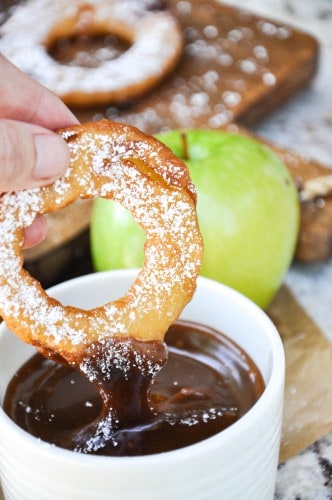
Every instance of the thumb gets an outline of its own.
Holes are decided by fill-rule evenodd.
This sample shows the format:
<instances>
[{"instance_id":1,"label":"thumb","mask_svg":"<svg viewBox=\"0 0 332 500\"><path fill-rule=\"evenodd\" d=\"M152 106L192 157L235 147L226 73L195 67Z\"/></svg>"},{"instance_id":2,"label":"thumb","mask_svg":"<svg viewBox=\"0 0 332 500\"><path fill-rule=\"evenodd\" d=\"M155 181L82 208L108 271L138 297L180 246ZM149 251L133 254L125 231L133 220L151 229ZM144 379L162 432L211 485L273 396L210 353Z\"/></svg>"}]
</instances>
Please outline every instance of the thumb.
<instances>
[{"instance_id":1,"label":"thumb","mask_svg":"<svg viewBox=\"0 0 332 500\"><path fill-rule=\"evenodd\" d=\"M8 120L0 120L0 192L13 191L21 189L40 186L50 183L60 176L65 171L69 164L69 150L67 145L63 139L56 134L46 129L33 125L16 121Z\"/></svg>"}]
</instances>

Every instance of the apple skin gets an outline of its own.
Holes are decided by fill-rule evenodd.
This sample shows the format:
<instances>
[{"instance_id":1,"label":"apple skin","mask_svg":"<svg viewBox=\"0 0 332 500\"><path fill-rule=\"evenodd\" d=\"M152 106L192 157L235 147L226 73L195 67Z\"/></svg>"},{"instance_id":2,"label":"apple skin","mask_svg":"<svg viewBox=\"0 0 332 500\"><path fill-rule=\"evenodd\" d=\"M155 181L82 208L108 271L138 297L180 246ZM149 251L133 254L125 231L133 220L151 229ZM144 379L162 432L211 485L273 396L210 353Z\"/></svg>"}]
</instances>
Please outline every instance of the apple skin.
<instances>
[{"instance_id":1,"label":"apple skin","mask_svg":"<svg viewBox=\"0 0 332 500\"><path fill-rule=\"evenodd\" d=\"M278 157L268 147L249 137L215 130L188 130L185 134L186 138L188 158L184 160L188 167L198 195L197 212L204 243L204 256L201 274L230 286L247 296L263 308L267 307L279 288L293 258L298 235L300 209L297 191L290 173ZM91 246L94 266L97 271L116 268L141 267L143 262L143 248L145 237L142 230L132 219L130 213L114 202L107 200L99 199L94 202L91 227ZM184 150L180 132L176 130L157 135L179 158L183 157Z\"/></svg>"}]
</instances>

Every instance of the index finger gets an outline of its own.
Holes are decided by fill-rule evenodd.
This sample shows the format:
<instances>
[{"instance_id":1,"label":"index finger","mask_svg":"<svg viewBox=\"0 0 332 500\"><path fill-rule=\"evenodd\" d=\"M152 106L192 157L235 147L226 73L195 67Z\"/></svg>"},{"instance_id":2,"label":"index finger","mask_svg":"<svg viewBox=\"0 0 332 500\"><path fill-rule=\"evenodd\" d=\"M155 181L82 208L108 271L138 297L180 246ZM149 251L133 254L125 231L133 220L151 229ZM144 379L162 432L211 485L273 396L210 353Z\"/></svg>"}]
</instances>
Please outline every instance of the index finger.
<instances>
[{"instance_id":1,"label":"index finger","mask_svg":"<svg viewBox=\"0 0 332 500\"><path fill-rule=\"evenodd\" d=\"M0 53L0 117L39 125L48 129L53 130L58 128L77 124L78 120L59 98L45 87L36 82L10 62Z\"/></svg>"}]
</instances>

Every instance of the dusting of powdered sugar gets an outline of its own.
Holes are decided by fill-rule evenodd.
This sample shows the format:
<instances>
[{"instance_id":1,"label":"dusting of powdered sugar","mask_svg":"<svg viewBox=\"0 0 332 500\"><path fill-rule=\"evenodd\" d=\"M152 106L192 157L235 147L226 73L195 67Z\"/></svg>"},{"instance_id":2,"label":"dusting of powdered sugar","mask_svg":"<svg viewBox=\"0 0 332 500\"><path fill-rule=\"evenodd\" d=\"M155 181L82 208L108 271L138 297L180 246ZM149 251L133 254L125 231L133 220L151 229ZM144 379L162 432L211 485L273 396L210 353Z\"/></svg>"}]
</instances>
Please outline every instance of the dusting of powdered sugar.
<instances>
[{"instance_id":1,"label":"dusting of powdered sugar","mask_svg":"<svg viewBox=\"0 0 332 500\"><path fill-rule=\"evenodd\" d=\"M184 186L187 170L177 158L164 156L160 143L147 141L144 135L132 128L103 121L98 124L87 124L76 134L65 133L71 153L71 165L64 177L50 186L5 194L0 199L0 312L11 329L28 342L44 344L51 349L71 353L84 348L94 342L101 343L111 337L130 337L147 340L161 340L169 325L177 318L192 295L200 267L202 247L194 203ZM24 228L30 225L37 214L53 210L54 206L61 208L79 197L86 198L102 197L114 199L130 210L134 218L144 228L147 238L145 252L145 265L123 299L102 306L97 310L84 311L78 308L68 308L48 296L35 280L22 269L22 251ZM137 162L144 162L147 171L136 166Z\"/></svg>"},{"instance_id":2,"label":"dusting of powdered sugar","mask_svg":"<svg viewBox=\"0 0 332 500\"><path fill-rule=\"evenodd\" d=\"M116 440L115 433L116 427L119 422L111 410L107 416L97 421L96 426L95 424L94 432L89 435L86 440L82 439L83 443L77 444L73 451L83 453L92 453L104 448L106 444L112 443L113 446L117 446L118 444Z\"/></svg>"},{"instance_id":3,"label":"dusting of powdered sugar","mask_svg":"<svg viewBox=\"0 0 332 500\"><path fill-rule=\"evenodd\" d=\"M113 368L117 369L122 372L123 376L126 377L131 368L131 363L130 356L132 351L132 347L130 341L124 341L120 342L113 340L107 342L107 346L103 351L102 347L106 343L102 341L96 346L97 353L93 355L94 361L92 365L91 360L91 354L83 358L80 364L80 371L88 378L91 383L94 383L101 376L108 380L111 376Z\"/></svg>"},{"instance_id":4,"label":"dusting of powdered sugar","mask_svg":"<svg viewBox=\"0 0 332 500\"><path fill-rule=\"evenodd\" d=\"M142 342L129 338L122 339L116 338L108 338L95 344L91 344L79 363L79 370L88 378L91 383L96 384L102 380L104 383L112 380L114 370L120 371L123 378L128 379L129 373L138 370L141 376L147 377L152 381L160 371L167 358L167 348L165 343L161 342Z\"/></svg>"},{"instance_id":5,"label":"dusting of powdered sugar","mask_svg":"<svg viewBox=\"0 0 332 500\"><path fill-rule=\"evenodd\" d=\"M106 118L132 124L150 133L158 133L171 129L211 128L217 129L231 125L235 122L251 124L272 110L270 106L262 106L262 102L279 103L289 95L285 90L285 83L289 79L291 89L296 79L299 88L304 82L303 62L309 55L307 44L300 33L281 20L272 22L257 15L253 15L244 8L238 9L225 6L223 0L205 3L182 0L174 3L174 14L183 28L185 42L184 53L181 63L171 77L157 91L148 94L142 99L125 108L113 106L96 110L95 119ZM294 60L293 72L287 69L289 54L292 50L296 54L298 63ZM274 135L278 132L275 126Z\"/></svg>"},{"instance_id":6,"label":"dusting of powdered sugar","mask_svg":"<svg viewBox=\"0 0 332 500\"><path fill-rule=\"evenodd\" d=\"M182 35L173 16L166 10L159 11L149 9L152 3L147 0L137 2L130 0L104 0L82 1L78 0L71 2L64 0L28 0L14 9L12 14L0 29L0 51L15 64L35 79L62 97L72 94L83 94L106 93L119 97L123 93L128 97L133 89L142 85L144 91L167 73L182 50ZM119 32L119 26L123 26L127 37L130 32L132 46L117 58L105 61L98 67L87 67L64 65L52 58L48 51L48 40L54 38L58 26L63 37L83 32L85 23L89 28L89 34L95 26L98 34L101 26L111 34ZM62 34L61 24L69 19L73 20L73 33Z\"/></svg>"}]
</instances>

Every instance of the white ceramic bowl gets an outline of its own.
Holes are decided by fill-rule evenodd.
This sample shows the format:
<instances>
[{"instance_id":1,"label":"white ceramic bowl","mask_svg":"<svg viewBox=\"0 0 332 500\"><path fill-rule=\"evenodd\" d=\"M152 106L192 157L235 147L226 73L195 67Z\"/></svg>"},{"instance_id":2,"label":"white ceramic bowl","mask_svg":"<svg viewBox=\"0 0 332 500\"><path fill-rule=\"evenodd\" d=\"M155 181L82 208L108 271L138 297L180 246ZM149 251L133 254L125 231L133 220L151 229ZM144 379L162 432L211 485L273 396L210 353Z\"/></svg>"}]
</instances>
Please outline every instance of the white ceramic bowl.
<instances>
[{"instance_id":1,"label":"white ceramic bowl","mask_svg":"<svg viewBox=\"0 0 332 500\"><path fill-rule=\"evenodd\" d=\"M197 290L193 299L180 317L208 325L222 331L245 349L260 369L266 384L266 389L256 404L237 422L227 429L204 441L178 450L143 457L105 457L84 455L61 449L43 442L23 431L0 410L0 470L2 487L6 500L157 500L162 499L219 500L267 500L273 498L275 485L280 439L285 368L283 347L275 327L262 310L240 294L216 282L199 277ZM122 270L88 275L53 287L49 292L64 303L89 308L102 304L123 294L135 277L136 271ZM2 403L7 384L15 372L34 351L31 347L22 343L3 324L0 329L0 402Z\"/></svg>"}]
</instances>

